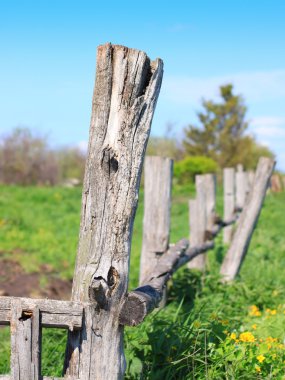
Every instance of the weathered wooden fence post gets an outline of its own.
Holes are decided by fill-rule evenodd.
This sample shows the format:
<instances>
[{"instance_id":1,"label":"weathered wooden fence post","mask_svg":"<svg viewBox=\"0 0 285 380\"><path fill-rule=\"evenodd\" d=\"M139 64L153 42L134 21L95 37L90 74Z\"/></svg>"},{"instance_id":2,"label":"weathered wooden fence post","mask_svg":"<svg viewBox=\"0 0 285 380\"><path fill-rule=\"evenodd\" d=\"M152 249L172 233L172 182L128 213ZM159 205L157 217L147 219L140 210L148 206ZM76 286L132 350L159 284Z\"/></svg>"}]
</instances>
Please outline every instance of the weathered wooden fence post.
<instances>
[{"instance_id":1,"label":"weathered wooden fence post","mask_svg":"<svg viewBox=\"0 0 285 380\"><path fill-rule=\"evenodd\" d=\"M157 263L158 258L168 249L170 232L171 191L172 185L172 174L173 162L170 158L157 157L146 157L144 167L144 208L143 231L143 241L140 265L140 284L146 279L149 272L151 272Z\"/></svg>"},{"instance_id":2,"label":"weathered wooden fence post","mask_svg":"<svg viewBox=\"0 0 285 380\"><path fill-rule=\"evenodd\" d=\"M65 364L66 374L83 380L122 379L125 369L125 361L123 347L123 328L119 323L119 312L127 291L130 251L133 223L137 204L141 170L152 119L161 84L163 72L163 64L161 60L151 61L144 52L116 45L106 44L98 48L96 75L89 140L88 155L86 166L83 192L80 233L77 259L73 283L72 300L86 302L84 323L81 331L69 334Z\"/></svg>"},{"instance_id":3,"label":"weathered wooden fence post","mask_svg":"<svg viewBox=\"0 0 285 380\"><path fill-rule=\"evenodd\" d=\"M235 188L236 192L236 208L240 210L243 208L245 203L246 197L247 186L245 177L245 173L243 170L243 169L242 165L238 165L238 169L235 175L235 180L236 184Z\"/></svg>"},{"instance_id":4,"label":"weathered wooden fence post","mask_svg":"<svg viewBox=\"0 0 285 380\"><path fill-rule=\"evenodd\" d=\"M248 171L248 185L251 191L252 184L253 186L255 174L253 170L249 170L251 171Z\"/></svg>"},{"instance_id":5,"label":"weathered wooden fence post","mask_svg":"<svg viewBox=\"0 0 285 380\"><path fill-rule=\"evenodd\" d=\"M234 168L225 168L223 172L223 176L224 204L224 221L228 221L234 217L235 209L235 172ZM231 241L233 230L233 225L224 227L223 233L223 240L224 244L229 244Z\"/></svg>"},{"instance_id":6,"label":"weathered wooden fence post","mask_svg":"<svg viewBox=\"0 0 285 380\"><path fill-rule=\"evenodd\" d=\"M241 214L237 229L234 235L233 240L222 265L221 270L221 275L224 276L225 281L233 280L238 273L250 242L250 240L259 217L265 195L270 178L274 169L275 163L273 159L262 157L259 161L255 176L255 180L246 205Z\"/></svg>"},{"instance_id":7,"label":"weathered wooden fence post","mask_svg":"<svg viewBox=\"0 0 285 380\"><path fill-rule=\"evenodd\" d=\"M207 231L211 231L215 224L216 220L216 176L213 174L205 174L204 176L204 180L206 195L206 207Z\"/></svg>"},{"instance_id":8,"label":"weathered wooden fence post","mask_svg":"<svg viewBox=\"0 0 285 380\"><path fill-rule=\"evenodd\" d=\"M205 176L201 175L196 175L195 179L196 191L196 199L190 201L189 205L190 219L190 247L198 246L204 243L206 234L207 226L207 190L205 182ZM188 263L188 268L191 269L196 268L194 269L204 270L206 263L206 257L204 254L200 254Z\"/></svg>"}]
</instances>

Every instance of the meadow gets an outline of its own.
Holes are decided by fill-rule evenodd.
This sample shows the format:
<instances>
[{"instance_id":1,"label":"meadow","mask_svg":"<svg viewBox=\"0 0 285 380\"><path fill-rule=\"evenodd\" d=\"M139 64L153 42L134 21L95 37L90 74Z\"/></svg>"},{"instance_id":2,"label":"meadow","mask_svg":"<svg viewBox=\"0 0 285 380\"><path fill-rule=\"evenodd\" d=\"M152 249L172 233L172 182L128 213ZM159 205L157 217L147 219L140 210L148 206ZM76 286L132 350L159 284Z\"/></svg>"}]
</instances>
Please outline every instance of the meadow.
<instances>
[{"instance_id":1,"label":"meadow","mask_svg":"<svg viewBox=\"0 0 285 380\"><path fill-rule=\"evenodd\" d=\"M285 279L284 275L285 259L285 193L267 195L261 215L240 274L236 281L228 285L221 284L219 273L219 268L227 248L222 243L222 236L217 237L215 249L208 253L208 268L205 274L183 268L178 271L169 284L167 306L162 310L153 312L139 327L125 329L125 350L127 358L126 379L285 379L285 300ZM80 215L81 189L32 187L0 186L0 268L16 267L28 279L36 275L37 282L29 292L34 297L42 295L50 285L51 278L70 284L73 273L78 237ZM61 375L66 337L65 331L43 329L43 375ZM173 187L171 231L171 243L188 236L188 199L194 195L194 186ZM134 228L131 259L130 288L136 287L139 269L139 257L142 239L143 193L141 192ZM9 369L9 327L0 328L0 373L7 373ZM218 213L222 215L222 192L219 188L217 200ZM1 272L0 289L7 279Z\"/></svg>"}]
</instances>

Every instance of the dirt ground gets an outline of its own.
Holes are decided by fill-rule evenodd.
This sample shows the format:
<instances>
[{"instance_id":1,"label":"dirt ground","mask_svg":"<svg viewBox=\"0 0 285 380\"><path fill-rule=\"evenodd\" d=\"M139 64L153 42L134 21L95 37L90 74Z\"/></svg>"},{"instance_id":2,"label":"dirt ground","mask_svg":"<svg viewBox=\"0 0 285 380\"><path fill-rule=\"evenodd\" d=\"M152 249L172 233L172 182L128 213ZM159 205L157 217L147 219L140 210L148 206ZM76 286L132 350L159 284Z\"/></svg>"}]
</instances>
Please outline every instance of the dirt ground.
<instances>
[{"instance_id":1,"label":"dirt ground","mask_svg":"<svg viewBox=\"0 0 285 380\"><path fill-rule=\"evenodd\" d=\"M67 300L70 299L72 282L63 280L57 277L55 273L52 273L47 266L42 266L40 269L40 273L26 273L20 265L20 264L11 259L0 259L0 296L16 296L21 297L44 298Z\"/></svg>"}]
</instances>

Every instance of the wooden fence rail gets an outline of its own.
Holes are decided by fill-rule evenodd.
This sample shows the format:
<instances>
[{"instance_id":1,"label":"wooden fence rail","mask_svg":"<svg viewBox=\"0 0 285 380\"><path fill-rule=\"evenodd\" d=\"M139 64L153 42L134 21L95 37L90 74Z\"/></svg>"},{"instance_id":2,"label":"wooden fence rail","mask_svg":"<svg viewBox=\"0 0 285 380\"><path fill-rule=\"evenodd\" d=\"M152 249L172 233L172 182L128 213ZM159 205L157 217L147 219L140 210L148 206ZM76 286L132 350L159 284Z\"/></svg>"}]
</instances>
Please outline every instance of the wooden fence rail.
<instances>
[{"instance_id":1,"label":"wooden fence rail","mask_svg":"<svg viewBox=\"0 0 285 380\"><path fill-rule=\"evenodd\" d=\"M184 239L169 247L172 165L172 160L165 158L150 158L146 159L144 230L140 286L127 294L131 240L143 162L152 119L162 80L163 64L161 60L151 61L144 52L116 45L106 44L98 48L96 77L92 109L88 154L83 188L80 233L78 250L72 290L72 301L36 300L26 298L0 297L0 325L10 325L11 339L11 374L0 376L1 380L58 380L54 377L41 376L41 335L42 327L68 328L68 340L62 379L83 380L122 379L125 371L125 362L123 342L123 330L125 325L136 326L161 302L168 279L183 265L190 262L191 266L204 271L206 264L206 252L214 247L214 238L226 226L224 238L226 243L231 243L221 270L225 280L232 280L239 271L260 212L274 164L272 159L263 158L260 162L248 197L244 178L239 187L238 204L234 204L234 170L225 169L225 211L223 220L216 215L216 181L212 174L196 176L196 199L190 201L190 240ZM232 243L230 226L237 220L241 206L243 210ZM243 172L239 171L237 183Z\"/></svg>"}]
</instances>

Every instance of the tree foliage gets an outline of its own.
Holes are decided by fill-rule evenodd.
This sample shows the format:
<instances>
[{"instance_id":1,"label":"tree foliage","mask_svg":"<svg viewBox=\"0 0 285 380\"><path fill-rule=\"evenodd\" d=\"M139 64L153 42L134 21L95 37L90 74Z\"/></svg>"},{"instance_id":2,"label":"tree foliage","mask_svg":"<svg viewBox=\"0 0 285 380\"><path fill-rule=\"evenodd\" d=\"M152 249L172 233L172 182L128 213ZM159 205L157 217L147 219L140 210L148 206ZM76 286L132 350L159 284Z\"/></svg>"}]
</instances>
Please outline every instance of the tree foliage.
<instances>
[{"instance_id":1,"label":"tree foliage","mask_svg":"<svg viewBox=\"0 0 285 380\"><path fill-rule=\"evenodd\" d=\"M217 163L212 159L208 157L202 156L198 156L190 157L188 156L182 160L174 163L174 176L180 184L186 183L193 182L197 174L215 173L218 169Z\"/></svg>"},{"instance_id":2,"label":"tree foliage","mask_svg":"<svg viewBox=\"0 0 285 380\"><path fill-rule=\"evenodd\" d=\"M37 135L27 128L17 128L5 136L0 139L0 183L20 185L55 185L63 182L71 178L79 181L83 181L86 154L76 147L54 149L50 148L46 137Z\"/></svg>"},{"instance_id":3,"label":"tree foliage","mask_svg":"<svg viewBox=\"0 0 285 380\"><path fill-rule=\"evenodd\" d=\"M185 132L185 137L183 143L187 154L191 156L206 156L211 158L217 162L220 167L234 166L241 162L247 168L255 167L257 161L261 154L272 157L273 153L267 148L259 145L252 136L246 134L248 127L248 123L245 118L247 109L242 96L233 94L233 85L228 84L220 87L220 93L221 101L205 100L202 101L203 110L197 114L200 124L199 126L193 125L189 125Z\"/></svg>"}]
</instances>

